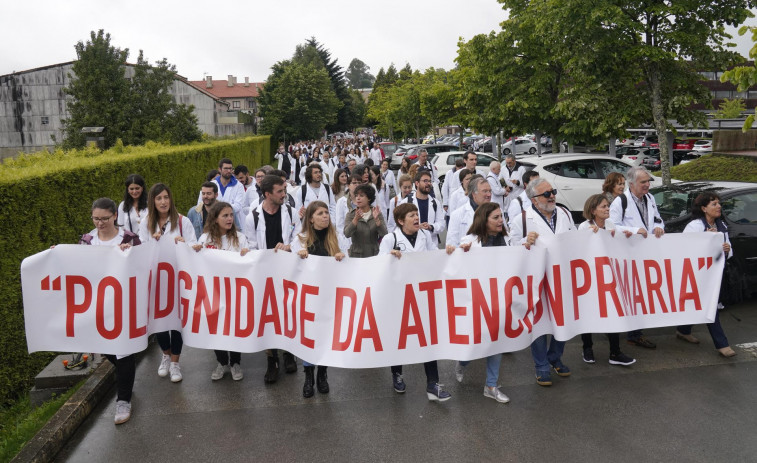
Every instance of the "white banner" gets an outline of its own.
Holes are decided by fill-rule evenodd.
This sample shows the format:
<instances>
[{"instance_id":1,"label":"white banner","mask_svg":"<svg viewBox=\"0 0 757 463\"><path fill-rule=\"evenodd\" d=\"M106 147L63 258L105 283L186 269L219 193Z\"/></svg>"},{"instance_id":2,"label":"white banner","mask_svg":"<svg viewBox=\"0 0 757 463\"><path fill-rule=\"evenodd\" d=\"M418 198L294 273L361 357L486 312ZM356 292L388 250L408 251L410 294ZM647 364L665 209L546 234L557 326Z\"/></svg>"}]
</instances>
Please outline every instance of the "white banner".
<instances>
[{"instance_id":1,"label":"white banner","mask_svg":"<svg viewBox=\"0 0 757 463\"><path fill-rule=\"evenodd\" d=\"M21 269L29 352L42 350L96 352L125 354L144 350L150 333L180 328L187 346L254 353L267 348L280 348L314 364L344 367L375 367L423 362L435 359L467 360L523 349L541 334L553 333L557 339L567 340L583 332L621 332L642 328L713 322L723 266L722 235L713 233L678 234L648 239L582 231L559 235L548 249L516 247L480 248L448 255L441 251L345 260L313 256L305 260L287 252L257 251L241 256L236 253L205 249L197 253L183 243L148 243L123 252L116 248L63 245L24 259Z\"/></svg>"}]
</instances>

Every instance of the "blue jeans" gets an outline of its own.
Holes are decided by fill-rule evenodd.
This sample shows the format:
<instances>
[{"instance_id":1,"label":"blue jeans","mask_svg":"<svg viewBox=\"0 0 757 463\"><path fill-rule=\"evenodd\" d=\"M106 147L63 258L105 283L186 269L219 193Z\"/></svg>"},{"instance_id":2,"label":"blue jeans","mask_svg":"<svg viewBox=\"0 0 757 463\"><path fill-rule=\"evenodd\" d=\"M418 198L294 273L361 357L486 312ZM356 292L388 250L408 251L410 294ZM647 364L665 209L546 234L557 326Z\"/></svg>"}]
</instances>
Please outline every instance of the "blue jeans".
<instances>
[{"instance_id":1,"label":"blue jeans","mask_svg":"<svg viewBox=\"0 0 757 463\"><path fill-rule=\"evenodd\" d=\"M720 349L729 346L729 343L719 320L719 311L716 311L716 316L714 322L706 325L714 343L716 349ZM692 329L692 325L685 325L683 326L678 326L677 331L685 335L691 334Z\"/></svg>"},{"instance_id":2,"label":"blue jeans","mask_svg":"<svg viewBox=\"0 0 757 463\"><path fill-rule=\"evenodd\" d=\"M486 386L491 387L496 387L498 382L499 371L501 362L502 354L496 354L491 356L486 357ZM467 366L471 361L460 361L461 366Z\"/></svg>"},{"instance_id":3,"label":"blue jeans","mask_svg":"<svg viewBox=\"0 0 757 463\"><path fill-rule=\"evenodd\" d=\"M547 343L547 335L543 335L532 342L531 347L532 356L535 363L535 368L537 372L549 372L551 365L561 364L561 357L564 351L565 341L556 341L553 336L548 348Z\"/></svg>"}]
</instances>

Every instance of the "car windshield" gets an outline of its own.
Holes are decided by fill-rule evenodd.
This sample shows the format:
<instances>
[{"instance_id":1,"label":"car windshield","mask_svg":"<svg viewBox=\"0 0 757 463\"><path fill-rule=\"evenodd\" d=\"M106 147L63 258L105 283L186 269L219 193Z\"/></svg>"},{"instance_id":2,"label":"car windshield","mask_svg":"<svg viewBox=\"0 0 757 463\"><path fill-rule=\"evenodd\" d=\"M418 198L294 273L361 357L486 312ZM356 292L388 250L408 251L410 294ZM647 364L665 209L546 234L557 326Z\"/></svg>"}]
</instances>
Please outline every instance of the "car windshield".
<instances>
[{"instance_id":1,"label":"car windshield","mask_svg":"<svg viewBox=\"0 0 757 463\"><path fill-rule=\"evenodd\" d=\"M398 149L398 145L393 144L389 144L387 145L383 145L381 146L384 151L385 155L388 156L393 155Z\"/></svg>"}]
</instances>

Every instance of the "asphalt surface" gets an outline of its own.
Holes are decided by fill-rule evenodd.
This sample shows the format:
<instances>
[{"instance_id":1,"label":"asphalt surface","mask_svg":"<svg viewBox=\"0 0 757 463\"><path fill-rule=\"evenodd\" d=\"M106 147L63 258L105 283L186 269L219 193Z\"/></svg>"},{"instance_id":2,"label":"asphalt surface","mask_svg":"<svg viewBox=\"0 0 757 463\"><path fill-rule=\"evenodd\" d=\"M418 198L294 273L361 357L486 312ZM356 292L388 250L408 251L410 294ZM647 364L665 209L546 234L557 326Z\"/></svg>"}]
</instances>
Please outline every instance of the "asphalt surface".
<instances>
[{"instance_id":1,"label":"asphalt surface","mask_svg":"<svg viewBox=\"0 0 757 463\"><path fill-rule=\"evenodd\" d=\"M180 461L330 461L383 461L446 462L489 461L538 462L634 461L739 462L757 461L757 301L731 307L721 312L721 320L732 347L739 353L732 360L719 357L705 326L695 326L693 333L702 341L697 346L675 338L673 327L644 331L659 346L655 351L627 345L622 336L622 350L638 360L630 368L607 364L608 346L605 336L594 335L596 364L583 363L579 336L568 343L563 360L574 371L570 378L553 377L553 387L536 386L529 350L504 355L500 375L501 388L512 400L504 405L484 397L485 361L472 361L461 384L454 379L454 361L439 361L441 381L454 397L445 403L431 403L426 398L422 365L405 366L406 394L394 393L388 368L356 370L329 368L330 393L304 399L301 394L304 377L300 363L297 374L282 374L277 384L264 385L265 354L242 354L245 379L236 383L228 376L214 383L209 376L216 364L213 352L186 348L181 360L184 381L175 384L157 375L160 352L155 344L138 364L131 421L114 426L115 388L109 393L58 455L57 461L87 462Z\"/></svg>"}]
</instances>

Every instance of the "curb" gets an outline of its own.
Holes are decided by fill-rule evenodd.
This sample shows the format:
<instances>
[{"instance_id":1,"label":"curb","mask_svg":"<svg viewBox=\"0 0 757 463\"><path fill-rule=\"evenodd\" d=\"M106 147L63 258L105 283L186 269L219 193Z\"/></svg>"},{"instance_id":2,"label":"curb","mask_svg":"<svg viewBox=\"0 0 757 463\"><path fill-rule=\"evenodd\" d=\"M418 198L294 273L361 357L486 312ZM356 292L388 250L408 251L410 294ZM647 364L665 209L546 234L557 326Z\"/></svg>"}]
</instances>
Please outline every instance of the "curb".
<instances>
[{"instance_id":1,"label":"curb","mask_svg":"<svg viewBox=\"0 0 757 463\"><path fill-rule=\"evenodd\" d=\"M96 368L84 383L26 445L22 449L17 456L13 458L11 462L42 462L46 463L52 461L56 455L62 448L107 392L112 384L115 373L115 369L109 361L105 360Z\"/></svg>"}]
</instances>

